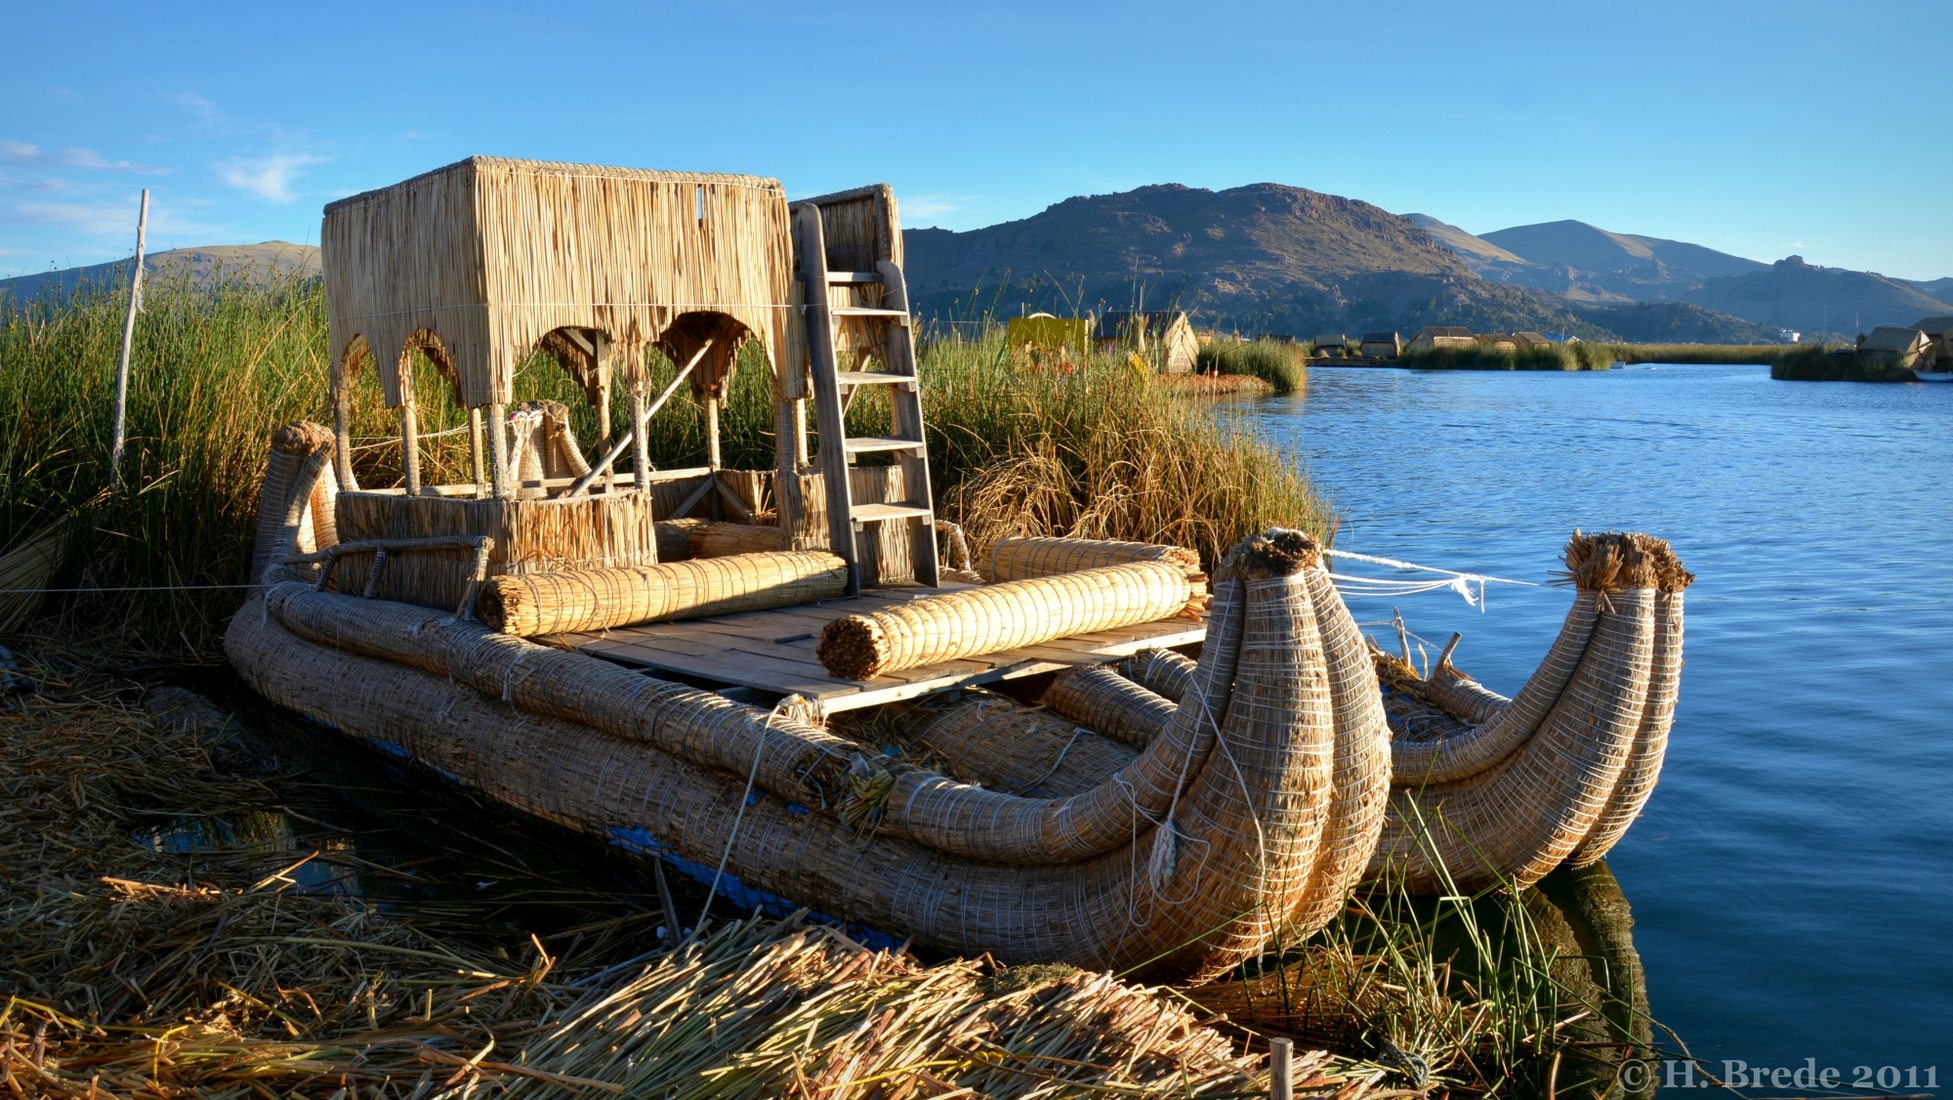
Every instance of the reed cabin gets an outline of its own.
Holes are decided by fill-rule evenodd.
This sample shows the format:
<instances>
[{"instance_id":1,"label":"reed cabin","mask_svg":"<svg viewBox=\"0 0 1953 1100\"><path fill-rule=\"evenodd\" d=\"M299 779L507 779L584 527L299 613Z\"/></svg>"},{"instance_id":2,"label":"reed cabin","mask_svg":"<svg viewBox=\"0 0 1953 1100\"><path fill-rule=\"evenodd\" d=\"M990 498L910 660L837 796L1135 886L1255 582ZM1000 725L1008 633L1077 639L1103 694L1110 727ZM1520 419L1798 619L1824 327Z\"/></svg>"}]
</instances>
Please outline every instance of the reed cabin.
<instances>
[{"instance_id":1,"label":"reed cabin","mask_svg":"<svg viewBox=\"0 0 1953 1100\"><path fill-rule=\"evenodd\" d=\"M442 609L466 608L489 577L652 565L675 556L820 549L846 561L846 599L696 622L658 623L557 639L596 655L710 684L855 706L1043 669L1198 639L1184 622L920 670L894 684L868 685L827 676L811 650L823 620L932 593L943 582L895 195L883 184L791 203L776 179L475 157L328 205L320 238L329 316L333 476L308 506L318 545L340 544L333 581L340 589ZM721 420L730 381L742 361L768 370L774 409L774 460L767 470L729 469L721 449ZM354 390L370 370L399 434L399 485L363 486L355 471ZM683 386L704 410L704 452L693 466L655 469L645 434ZM445 392L466 421L438 431L467 437L467 479L427 477L425 394ZM594 438L579 439L565 403L517 399L517 372L539 355L567 374L598 427ZM871 390L887 396L887 436L848 435L849 404ZM654 349L670 362L656 386L647 364Z\"/></svg>"}]
</instances>

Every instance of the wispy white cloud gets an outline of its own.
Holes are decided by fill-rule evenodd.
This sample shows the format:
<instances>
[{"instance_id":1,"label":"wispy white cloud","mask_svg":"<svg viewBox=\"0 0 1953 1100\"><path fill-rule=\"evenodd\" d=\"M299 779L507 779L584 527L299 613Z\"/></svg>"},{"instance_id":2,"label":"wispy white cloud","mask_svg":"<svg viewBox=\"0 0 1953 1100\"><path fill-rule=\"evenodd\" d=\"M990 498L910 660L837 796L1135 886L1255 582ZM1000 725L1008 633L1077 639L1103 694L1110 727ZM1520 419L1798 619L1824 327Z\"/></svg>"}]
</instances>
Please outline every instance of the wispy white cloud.
<instances>
[{"instance_id":1,"label":"wispy white cloud","mask_svg":"<svg viewBox=\"0 0 1953 1100\"><path fill-rule=\"evenodd\" d=\"M324 162L330 158L305 153L277 153L263 158L236 158L220 166L221 177L227 185L275 203L286 204L294 200L293 184L306 168Z\"/></svg>"},{"instance_id":2,"label":"wispy white cloud","mask_svg":"<svg viewBox=\"0 0 1953 1100\"><path fill-rule=\"evenodd\" d=\"M131 202L111 203L24 201L13 204L11 212L19 219L30 224L57 226L90 234L106 234L123 233L133 236L136 222L136 206Z\"/></svg>"},{"instance_id":3,"label":"wispy white cloud","mask_svg":"<svg viewBox=\"0 0 1953 1100\"><path fill-rule=\"evenodd\" d=\"M223 130L228 128L229 122L226 113L208 98L194 92L186 91L166 94L162 98L188 112L209 128Z\"/></svg>"},{"instance_id":4,"label":"wispy white cloud","mask_svg":"<svg viewBox=\"0 0 1953 1100\"><path fill-rule=\"evenodd\" d=\"M49 152L36 144L14 140L0 141L0 159L16 164L123 172L147 175L165 174L170 170L165 167L123 160L110 160L96 150L82 147L71 147Z\"/></svg>"},{"instance_id":5,"label":"wispy white cloud","mask_svg":"<svg viewBox=\"0 0 1953 1100\"><path fill-rule=\"evenodd\" d=\"M904 195L901 199L902 212L905 218L939 218L967 211L975 200L975 196L951 194L925 194Z\"/></svg>"},{"instance_id":6,"label":"wispy white cloud","mask_svg":"<svg viewBox=\"0 0 1953 1100\"><path fill-rule=\"evenodd\" d=\"M13 202L0 211L0 229L27 228L58 231L69 243L65 250L87 247L125 247L124 242L133 242L139 206L132 195L111 200L90 201L25 200ZM227 239L236 233L232 228L199 219L178 216L177 204L160 200L151 205L148 228L152 244L163 240L188 238L206 240Z\"/></svg>"}]
</instances>

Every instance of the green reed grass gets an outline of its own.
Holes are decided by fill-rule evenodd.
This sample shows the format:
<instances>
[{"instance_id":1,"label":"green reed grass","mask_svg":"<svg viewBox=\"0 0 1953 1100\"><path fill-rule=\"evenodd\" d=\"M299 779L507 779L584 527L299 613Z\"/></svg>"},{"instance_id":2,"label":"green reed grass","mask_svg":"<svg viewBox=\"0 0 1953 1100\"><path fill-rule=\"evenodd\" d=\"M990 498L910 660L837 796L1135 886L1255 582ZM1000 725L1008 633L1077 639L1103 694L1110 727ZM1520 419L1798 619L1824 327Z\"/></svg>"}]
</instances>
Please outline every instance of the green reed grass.
<instances>
[{"instance_id":1,"label":"green reed grass","mask_svg":"<svg viewBox=\"0 0 1953 1100\"><path fill-rule=\"evenodd\" d=\"M1407 351L1400 356L1397 365L1420 369L1584 371L1610 369L1616 358L1612 345L1578 343L1574 344L1539 344L1522 347L1480 345L1457 348L1444 347Z\"/></svg>"},{"instance_id":2,"label":"green reed grass","mask_svg":"<svg viewBox=\"0 0 1953 1100\"><path fill-rule=\"evenodd\" d=\"M70 513L85 510L95 531L90 546L60 583L104 590L66 603L73 612L125 621L133 636L189 652L207 652L242 591L123 591L133 587L239 585L244 578L267 439L276 427L302 417L328 423L326 306L316 280L198 287L165 283L148 286L133 348L125 494L106 499L116 357L127 292L89 287L68 301L0 307L0 549ZM1248 530L1279 523L1326 533L1332 519L1301 473L1234 416L1168 391L1109 355L1041 365L1011 354L998 333L970 341L925 342L920 360L938 505L982 540L1005 533L1051 533L1185 542L1212 558ZM770 469L774 466L771 379L760 348L750 344L741 354L722 415L724 463L735 468ZM464 415L436 370L414 370L426 480L467 481L468 449ZM396 415L382 401L376 373L368 369L354 381L355 472L364 486L398 484L401 462ZM647 433L652 461L661 468L699 464L705 451L702 405L682 386ZM539 354L518 370L514 397L564 400L587 454L602 431L576 386L553 361ZM886 423L886 395L865 397L850 413L851 431L869 432ZM658 389L673 375L670 362L652 352L647 370ZM629 420L621 392L608 412L613 431Z\"/></svg>"},{"instance_id":3,"label":"green reed grass","mask_svg":"<svg viewBox=\"0 0 1953 1100\"><path fill-rule=\"evenodd\" d=\"M1302 346L1265 340L1224 342L1219 340L1201 347L1196 368L1203 372L1249 375L1269 382L1277 393L1292 393L1302 387L1306 369L1305 363L1306 349Z\"/></svg>"}]
</instances>

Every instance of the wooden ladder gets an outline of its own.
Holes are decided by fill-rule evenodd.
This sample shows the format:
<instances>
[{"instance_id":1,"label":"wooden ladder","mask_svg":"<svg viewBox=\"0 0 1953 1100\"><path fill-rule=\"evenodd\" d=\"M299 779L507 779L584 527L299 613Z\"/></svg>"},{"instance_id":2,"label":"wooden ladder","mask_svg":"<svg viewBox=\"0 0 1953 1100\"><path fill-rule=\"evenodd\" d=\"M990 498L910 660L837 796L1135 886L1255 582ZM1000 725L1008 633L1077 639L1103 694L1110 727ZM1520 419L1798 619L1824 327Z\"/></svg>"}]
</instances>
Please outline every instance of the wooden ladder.
<instances>
[{"instance_id":1,"label":"wooden ladder","mask_svg":"<svg viewBox=\"0 0 1953 1100\"><path fill-rule=\"evenodd\" d=\"M906 525L915 582L932 587L939 583L935 523L913 334L905 279L899 262L879 260L874 271L830 270L820 207L811 201L793 207L798 270L803 286L819 449L832 551L849 564L848 595L857 595L863 583L879 585L879 539L885 525ZM902 471L903 501L855 503L850 471L861 454L890 453ZM856 393L873 386L886 387L891 411L890 436L847 436L844 417ZM839 342L842 324L865 336L851 343L869 348L879 370L842 369ZM881 288L880 305L833 305L830 287Z\"/></svg>"}]
</instances>

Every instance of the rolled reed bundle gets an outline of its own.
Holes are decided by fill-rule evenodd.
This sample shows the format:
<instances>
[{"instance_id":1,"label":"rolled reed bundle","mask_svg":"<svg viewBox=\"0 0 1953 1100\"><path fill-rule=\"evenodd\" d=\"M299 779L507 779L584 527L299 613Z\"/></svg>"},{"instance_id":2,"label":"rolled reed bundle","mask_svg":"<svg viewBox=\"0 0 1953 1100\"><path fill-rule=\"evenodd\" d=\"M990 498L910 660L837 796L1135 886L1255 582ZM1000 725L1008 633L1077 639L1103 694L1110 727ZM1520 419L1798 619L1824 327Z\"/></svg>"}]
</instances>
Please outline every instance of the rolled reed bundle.
<instances>
[{"instance_id":1,"label":"rolled reed bundle","mask_svg":"<svg viewBox=\"0 0 1953 1100\"><path fill-rule=\"evenodd\" d=\"M1050 537L1002 539L993 547L985 562L984 575L991 584L1080 571L1112 565L1143 561L1162 562L1180 566L1189 574L1198 574L1201 569L1198 552L1184 547L1147 543Z\"/></svg>"},{"instance_id":2,"label":"rolled reed bundle","mask_svg":"<svg viewBox=\"0 0 1953 1100\"><path fill-rule=\"evenodd\" d=\"M776 526L715 522L706 522L690 529L688 533L688 556L694 558L713 558L758 552L779 551L787 548L788 539L786 530Z\"/></svg>"},{"instance_id":3,"label":"rolled reed bundle","mask_svg":"<svg viewBox=\"0 0 1953 1100\"><path fill-rule=\"evenodd\" d=\"M981 587L916 600L888 610L834 620L824 629L816 653L833 675L860 680L911 667L1038 644L1058 638L1197 613L1205 606L1205 580L1190 580L1181 566L1149 560Z\"/></svg>"},{"instance_id":4,"label":"rolled reed bundle","mask_svg":"<svg viewBox=\"0 0 1953 1100\"><path fill-rule=\"evenodd\" d=\"M1060 798L1088 791L1132 763L1136 752L1092 729L1000 696L980 696L931 713L916 728L914 736L946 761L945 775L997 791L1034 797Z\"/></svg>"},{"instance_id":5,"label":"rolled reed bundle","mask_svg":"<svg viewBox=\"0 0 1953 1100\"><path fill-rule=\"evenodd\" d=\"M1149 649L1137 652L1120 663L1119 670L1127 678L1170 701L1178 703L1191 686L1197 665L1195 661L1171 650Z\"/></svg>"},{"instance_id":6,"label":"rolled reed bundle","mask_svg":"<svg viewBox=\"0 0 1953 1100\"><path fill-rule=\"evenodd\" d=\"M837 598L846 592L846 562L831 554L812 552L771 552L704 561L683 561L633 567L574 570L494 577L481 588L476 613L486 625L503 633L524 636L595 630L636 623L727 614Z\"/></svg>"},{"instance_id":7,"label":"rolled reed bundle","mask_svg":"<svg viewBox=\"0 0 1953 1100\"><path fill-rule=\"evenodd\" d=\"M670 562L686 560L691 557L691 539L694 532L709 522L703 519L684 518L672 520L660 520L655 522L656 551L658 562Z\"/></svg>"},{"instance_id":8,"label":"rolled reed bundle","mask_svg":"<svg viewBox=\"0 0 1953 1100\"><path fill-rule=\"evenodd\" d=\"M1108 737L1142 749L1153 740L1177 708L1177 704L1130 680L1109 668L1079 668L1059 675L1041 698L1041 703L1056 713L1088 727Z\"/></svg>"}]
</instances>

